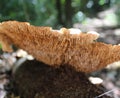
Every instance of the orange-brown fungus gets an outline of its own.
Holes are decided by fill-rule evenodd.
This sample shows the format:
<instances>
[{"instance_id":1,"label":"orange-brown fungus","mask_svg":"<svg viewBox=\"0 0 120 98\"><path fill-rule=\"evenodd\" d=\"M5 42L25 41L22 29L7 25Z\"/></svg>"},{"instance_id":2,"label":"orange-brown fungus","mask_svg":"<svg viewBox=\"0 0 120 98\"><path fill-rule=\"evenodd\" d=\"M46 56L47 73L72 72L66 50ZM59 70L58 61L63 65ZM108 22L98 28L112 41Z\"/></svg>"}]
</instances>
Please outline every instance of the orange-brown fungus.
<instances>
[{"instance_id":1,"label":"orange-brown fungus","mask_svg":"<svg viewBox=\"0 0 120 98\"><path fill-rule=\"evenodd\" d=\"M98 36L97 34L87 33L81 33L71 34L69 29L63 28L59 31L55 30L51 30L53 29L49 27L40 27L29 25L28 23L24 22L10 21L6 21L8 22L4 22L0 23L0 41L3 46L3 50L6 51L11 52L11 44L12 44L26 51L38 60L43 62L51 66L58 67L61 65L71 66L75 68L77 71L88 72L92 72L96 70L98 70L113 62L120 60L120 46L118 45L114 45L106 44L93 41L95 40L99 37Z\"/></svg>"}]
</instances>

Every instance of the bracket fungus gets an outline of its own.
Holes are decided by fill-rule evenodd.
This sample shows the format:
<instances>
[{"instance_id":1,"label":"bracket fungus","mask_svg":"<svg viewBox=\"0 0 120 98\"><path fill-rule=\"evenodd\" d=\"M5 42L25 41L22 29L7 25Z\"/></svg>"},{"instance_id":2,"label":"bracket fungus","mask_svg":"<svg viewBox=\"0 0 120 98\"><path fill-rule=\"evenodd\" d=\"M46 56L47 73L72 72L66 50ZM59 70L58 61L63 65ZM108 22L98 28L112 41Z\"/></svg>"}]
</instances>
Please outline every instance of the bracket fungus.
<instances>
[{"instance_id":1,"label":"bracket fungus","mask_svg":"<svg viewBox=\"0 0 120 98\"><path fill-rule=\"evenodd\" d=\"M6 51L11 52L12 50L11 46L12 44L26 51L34 57L39 61L40 61L51 66L58 67L61 65L68 66L68 65L71 66L77 70L75 71L79 71L87 73L102 69L103 68L109 64L116 61L120 60L120 46L118 45L105 44L105 43L98 42L94 41L100 36L98 34L90 33L82 33L78 30L76 31L63 28L59 30L54 30L50 27L39 27L28 24L30 23L24 22L11 21L8 21L0 23L0 41L3 47L3 50Z\"/></svg>"}]
</instances>

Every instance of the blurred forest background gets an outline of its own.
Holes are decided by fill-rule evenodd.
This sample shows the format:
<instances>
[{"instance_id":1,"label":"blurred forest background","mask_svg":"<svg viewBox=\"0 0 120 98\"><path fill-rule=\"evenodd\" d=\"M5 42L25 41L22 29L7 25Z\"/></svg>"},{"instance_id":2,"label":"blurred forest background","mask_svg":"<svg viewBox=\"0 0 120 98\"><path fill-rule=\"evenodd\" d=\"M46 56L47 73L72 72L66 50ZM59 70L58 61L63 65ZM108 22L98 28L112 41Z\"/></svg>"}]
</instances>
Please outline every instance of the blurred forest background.
<instances>
[{"instance_id":1,"label":"blurred forest background","mask_svg":"<svg viewBox=\"0 0 120 98\"><path fill-rule=\"evenodd\" d=\"M120 9L119 11L120 5L120 0L0 0L0 22L8 20L9 20L28 21L34 25L51 26L55 28L59 28L63 26L67 27L71 27L76 23L85 24L89 22L91 23L91 20L97 17L98 21L96 20L100 26L99 19L104 20L102 19L106 20L103 22L109 22L107 26L111 24L115 26L115 25L119 26L120 25L119 20L120 22ZM101 14L100 12L105 11L105 10L109 10L105 13Z\"/></svg>"},{"instance_id":2,"label":"blurred forest background","mask_svg":"<svg viewBox=\"0 0 120 98\"><path fill-rule=\"evenodd\" d=\"M119 44L120 42L120 0L0 0L0 22L10 20L25 21L29 22L33 25L40 26L50 26L54 28L54 29L58 29L62 27L72 28L72 27L76 28L80 28L81 30L85 32L90 30L94 30L100 33L100 37L97 41L102 41L108 43L115 44ZM92 73L91 76L95 77L99 77L103 80L103 84L107 89L108 91L113 89L116 88L112 93L113 93L114 98L120 98L120 62L118 62L111 65L113 67L108 67L108 69L105 69L95 73ZM15 60L16 57L7 53L4 53L2 59L0 59L0 68L6 64L6 65L10 65L9 62L12 62L11 65L15 62L17 62L17 60ZM0 98L4 98L2 97L0 97Z\"/></svg>"}]
</instances>

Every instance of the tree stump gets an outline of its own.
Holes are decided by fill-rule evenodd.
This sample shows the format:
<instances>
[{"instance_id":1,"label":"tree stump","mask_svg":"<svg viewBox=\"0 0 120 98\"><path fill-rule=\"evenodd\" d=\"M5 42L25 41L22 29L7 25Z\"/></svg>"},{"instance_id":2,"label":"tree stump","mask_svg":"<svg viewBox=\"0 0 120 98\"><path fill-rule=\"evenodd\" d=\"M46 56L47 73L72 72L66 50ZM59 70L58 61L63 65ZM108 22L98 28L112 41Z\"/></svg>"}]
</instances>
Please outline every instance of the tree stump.
<instances>
[{"instance_id":1,"label":"tree stump","mask_svg":"<svg viewBox=\"0 0 120 98\"><path fill-rule=\"evenodd\" d=\"M77 72L71 67L65 66L65 65L58 68L51 67L43 63L34 60L32 61L27 61L20 66L13 75L14 84L15 90L17 90L18 93L21 98L111 98L105 95L101 97L95 97L105 92L101 86L94 85L90 82L85 74L86 73Z\"/></svg>"}]
</instances>

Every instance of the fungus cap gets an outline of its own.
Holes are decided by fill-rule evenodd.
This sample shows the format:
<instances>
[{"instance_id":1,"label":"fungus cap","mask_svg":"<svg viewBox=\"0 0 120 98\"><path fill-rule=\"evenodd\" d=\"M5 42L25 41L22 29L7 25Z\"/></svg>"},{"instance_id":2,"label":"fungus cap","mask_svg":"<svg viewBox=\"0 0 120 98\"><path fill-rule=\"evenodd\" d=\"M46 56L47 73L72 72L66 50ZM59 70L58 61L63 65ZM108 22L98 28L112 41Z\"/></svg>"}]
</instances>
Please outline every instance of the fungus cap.
<instances>
[{"instance_id":1,"label":"fungus cap","mask_svg":"<svg viewBox=\"0 0 120 98\"><path fill-rule=\"evenodd\" d=\"M8 21L0 23L0 41L3 47L3 50L6 51L11 52L12 48L11 47L12 44L26 51L38 60L47 64L54 67L58 67L62 65L67 66L71 66L77 70L75 71L87 72L85 73L91 72L102 69L103 68L109 64L116 61L120 60L120 47L119 45L115 45L107 44L99 42L93 41L96 40L99 36L100 35L94 32L83 33L79 30L62 28L63 29L58 30L54 30L50 27L39 27L31 25L30 24L25 22L11 21Z\"/></svg>"}]
</instances>

